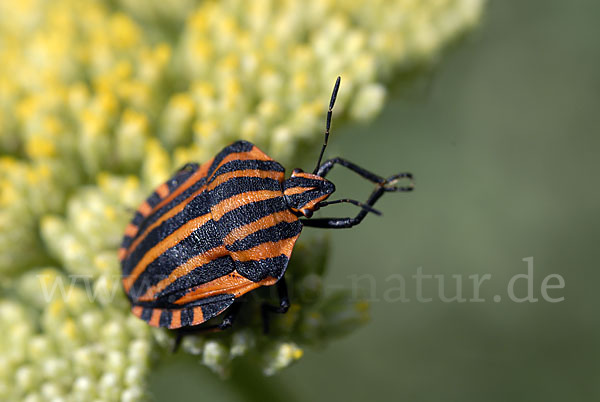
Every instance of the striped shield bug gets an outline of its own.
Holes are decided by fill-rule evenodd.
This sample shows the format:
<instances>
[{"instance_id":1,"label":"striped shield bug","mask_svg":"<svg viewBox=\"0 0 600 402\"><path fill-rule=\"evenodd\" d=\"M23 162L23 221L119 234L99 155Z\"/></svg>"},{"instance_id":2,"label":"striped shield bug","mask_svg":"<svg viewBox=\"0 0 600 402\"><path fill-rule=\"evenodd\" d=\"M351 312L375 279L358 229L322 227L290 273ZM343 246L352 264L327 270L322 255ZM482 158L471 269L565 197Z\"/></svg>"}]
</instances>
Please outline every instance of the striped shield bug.
<instances>
[{"instance_id":1,"label":"striped shield bug","mask_svg":"<svg viewBox=\"0 0 600 402\"><path fill-rule=\"evenodd\" d=\"M231 326L240 303L236 299L253 289L276 284L280 301L278 305L262 304L263 323L267 329L269 313L285 313L290 305L284 275L295 243L303 227L332 228L349 228L360 223L368 213L380 214L372 207L384 193L413 190L412 174L402 173L384 178L341 158L334 158L321 163L328 142L333 108L340 84L338 76L329 104L324 140L315 169L311 174L296 168L286 180L283 167L251 143L241 140L226 147L212 159L200 165L195 163L187 164L161 185L141 204L125 231L119 255L122 266L122 284L132 306L132 312L151 326L182 330L199 325L227 310L222 322L204 329L224 329ZM341 165L376 185L365 203L350 199L327 200L335 190L334 184L325 178L335 165ZM311 218L315 210L337 203L351 203L361 208L356 216L339 218ZM410 181L406 187L397 185L402 178Z\"/></svg>"}]
</instances>

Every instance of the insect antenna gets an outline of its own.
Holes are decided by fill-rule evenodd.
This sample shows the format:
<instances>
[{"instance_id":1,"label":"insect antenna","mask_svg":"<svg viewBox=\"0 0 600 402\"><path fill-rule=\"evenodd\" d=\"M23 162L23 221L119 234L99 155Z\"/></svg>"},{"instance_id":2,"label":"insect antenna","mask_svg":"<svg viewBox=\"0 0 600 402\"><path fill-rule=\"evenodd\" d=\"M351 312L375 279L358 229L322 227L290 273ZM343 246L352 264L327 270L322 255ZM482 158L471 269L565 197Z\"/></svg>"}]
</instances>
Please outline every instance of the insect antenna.
<instances>
[{"instance_id":1,"label":"insect antenna","mask_svg":"<svg viewBox=\"0 0 600 402\"><path fill-rule=\"evenodd\" d=\"M319 168L326 148L327 147L330 130L332 114L333 107L336 100L337 94L339 89L341 78L342 77L338 76L335 83L331 97L327 114L326 128L324 140L317 164L312 174L317 174Z\"/></svg>"},{"instance_id":2,"label":"insect antenna","mask_svg":"<svg viewBox=\"0 0 600 402\"><path fill-rule=\"evenodd\" d=\"M320 207L341 203L350 203L357 206L361 207L363 209L373 213L377 215L381 215L381 212L375 209L368 205L358 201L350 199L339 199L337 200L320 202L318 205Z\"/></svg>"}]
</instances>

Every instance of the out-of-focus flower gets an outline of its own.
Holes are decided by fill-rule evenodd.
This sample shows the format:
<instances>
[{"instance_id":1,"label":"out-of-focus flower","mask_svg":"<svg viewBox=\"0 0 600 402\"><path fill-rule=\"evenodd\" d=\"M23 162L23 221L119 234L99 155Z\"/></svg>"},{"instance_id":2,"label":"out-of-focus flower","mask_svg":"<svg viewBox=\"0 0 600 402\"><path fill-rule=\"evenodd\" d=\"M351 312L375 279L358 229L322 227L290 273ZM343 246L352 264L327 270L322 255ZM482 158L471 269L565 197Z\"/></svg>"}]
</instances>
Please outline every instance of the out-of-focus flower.
<instances>
[{"instance_id":1,"label":"out-of-focus flower","mask_svg":"<svg viewBox=\"0 0 600 402\"><path fill-rule=\"evenodd\" d=\"M153 187L166 180L175 168L188 161L203 162L229 142L241 138L254 142L283 164L300 161L297 149L320 142L326 106L335 77L341 74L343 82L336 107L336 122L369 119L378 113L386 98L386 84L396 72L434 61L445 44L478 22L484 0L254 0L197 1L121 0L114 1L32 0L0 3L0 328L0 400L137 400L146 398L145 380L154 336L159 343L172 344L172 336L153 330L128 312L128 303L120 288L116 251L123 230L132 212ZM271 375L301 357L303 346L322 342L350 331L366 320L367 306L345 292L325 293L322 280L327 242L299 242L289 271L291 288L296 296L288 314L273 321L271 335L263 337L255 312L228 333L184 339L182 350L200 355L202 363L225 376L233 359L247 357L261 364L264 372Z\"/></svg>"},{"instance_id":2,"label":"out-of-focus flower","mask_svg":"<svg viewBox=\"0 0 600 402\"><path fill-rule=\"evenodd\" d=\"M52 267L31 271L21 277L14 285L18 294L18 300L0 298L0 325L3 330L0 334L0 399L9 401L28 400L120 400L129 395L143 396L145 392L145 377L150 368L150 346L149 329L119 305L108 304L90 299L91 292L87 293L83 287L77 285L69 278Z\"/></svg>"}]
</instances>

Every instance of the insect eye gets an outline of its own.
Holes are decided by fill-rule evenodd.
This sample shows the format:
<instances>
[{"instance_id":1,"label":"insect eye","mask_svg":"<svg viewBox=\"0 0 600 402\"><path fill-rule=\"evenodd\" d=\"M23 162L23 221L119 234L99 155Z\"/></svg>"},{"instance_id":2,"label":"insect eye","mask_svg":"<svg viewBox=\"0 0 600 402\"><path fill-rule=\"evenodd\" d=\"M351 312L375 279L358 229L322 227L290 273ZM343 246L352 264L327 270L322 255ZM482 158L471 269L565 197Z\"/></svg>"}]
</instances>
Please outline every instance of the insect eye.
<instances>
[{"instance_id":1,"label":"insect eye","mask_svg":"<svg viewBox=\"0 0 600 402\"><path fill-rule=\"evenodd\" d=\"M292 175L296 175L304 172L303 171L303 170L299 168L296 168L292 171Z\"/></svg>"}]
</instances>

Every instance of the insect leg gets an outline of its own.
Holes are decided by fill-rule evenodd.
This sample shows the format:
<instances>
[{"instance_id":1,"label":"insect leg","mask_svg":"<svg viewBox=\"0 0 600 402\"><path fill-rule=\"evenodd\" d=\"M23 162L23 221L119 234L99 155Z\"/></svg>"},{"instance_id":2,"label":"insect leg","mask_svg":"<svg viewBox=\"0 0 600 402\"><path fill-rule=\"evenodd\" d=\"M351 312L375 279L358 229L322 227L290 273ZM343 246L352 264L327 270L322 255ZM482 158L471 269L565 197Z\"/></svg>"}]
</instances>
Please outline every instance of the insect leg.
<instances>
[{"instance_id":1,"label":"insect leg","mask_svg":"<svg viewBox=\"0 0 600 402\"><path fill-rule=\"evenodd\" d=\"M303 226L323 228L335 228L339 229L344 228L349 228L359 224L369 212L365 209L362 209L355 217L337 218L327 218L305 219L301 220ZM384 191L383 187L378 187L371 195L365 205L371 206L383 195Z\"/></svg>"},{"instance_id":2,"label":"insect leg","mask_svg":"<svg viewBox=\"0 0 600 402\"><path fill-rule=\"evenodd\" d=\"M412 191L414 185L412 181L412 175L409 173L402 173L391 176L386 179L381 178L351 163L340 158L336 158L326 162L322 165L324 174L326 174L336 162L345 166L366 178L377 183L376 187L365 204L365 205L371 208L385 192L406 191ZM371 210L364 208L354 217L338 218L331 218L301 219L303 226L323 228L349 228L359 224ZM395 185L398 181L405 178L411 180L409 186L401 187Z\"/></svg>"},{"instance_id":3,"label":"insect leg","mask_svg":"<svg viewBox=\"0 0 600 402\"><path fill-rule=\"evenodd\" d=\"M356 173L362 177L374 183L381 185L386 186L386 191L411 191L414 186L412 182L412 174L408 173L400 173L386 179L359 166L345 159L338 157L326 161L321 165L317 171L317 174L322 177L325 177L333 167L336 164L343 166ZM404 178L410 180L410 184L405 187L396 187L398 186L391 187L388 185L393 184Z\"/></svg>"},{"instance_id":4,"label":"insect leg","mask_svg":"<svg viewBox=\"0 0 600 402\"><path fill-rule=\"evenodd\" d=\"M283 276L277 283L277 288L279 299L279 306L274 306L265 302L262 304L261 309L263 324L263 332L268 334L269 330L269 313L278 313L282 314L287 312L289 308L290 304L286 282Z\"/></svg>"},{"instance_id":5,"label":"insect leg","mask_svg":"<svg viewBox=\"0 0 600 402\"><path fill-rule=\"evenodd\" d=\"M364 178L370 181L379 184L386 182L384 178L365 169L345 159L338 157L325 161L317 170L316 174L324 178L334 166L336 164L341 165L349 169L358 174Z\"/></svg>"}]
</instances>

